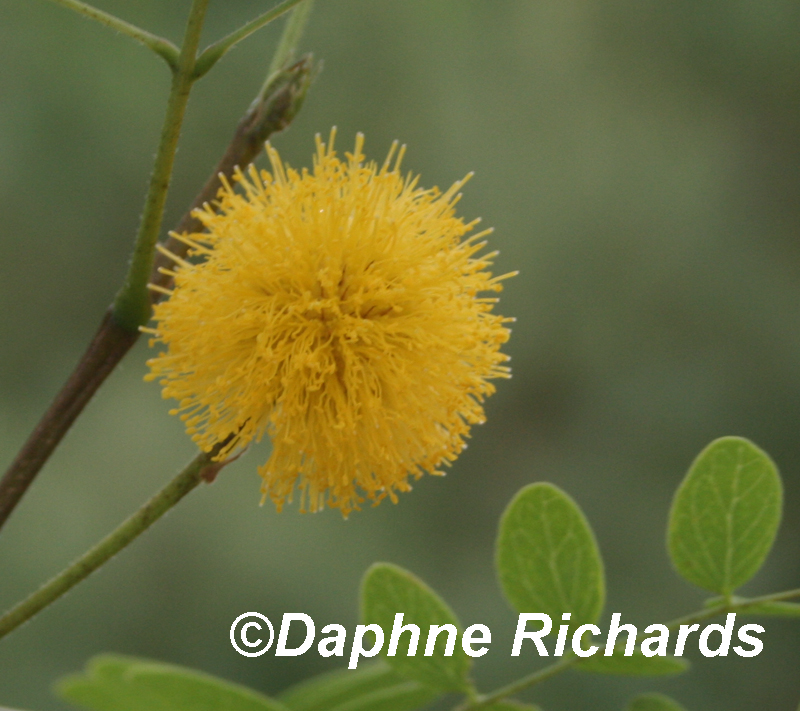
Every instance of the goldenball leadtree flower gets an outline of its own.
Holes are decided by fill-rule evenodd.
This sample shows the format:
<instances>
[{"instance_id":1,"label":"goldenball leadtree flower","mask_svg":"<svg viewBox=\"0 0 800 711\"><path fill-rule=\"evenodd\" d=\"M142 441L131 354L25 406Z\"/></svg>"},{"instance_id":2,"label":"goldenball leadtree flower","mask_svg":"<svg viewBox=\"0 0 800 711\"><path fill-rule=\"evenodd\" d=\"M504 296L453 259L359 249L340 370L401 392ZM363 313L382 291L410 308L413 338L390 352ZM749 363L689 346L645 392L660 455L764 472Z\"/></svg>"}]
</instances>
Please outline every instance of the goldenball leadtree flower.
<instances>
[{"instance_id":1,"label":"goldenball leadtree flower","mask_svg":"<svg viewBox=\"0 0 800 711\"><path fill-rule=\"evenodd\" d=\"M164 397L178 400L172 414L179 414L193 440L206 452L223 442L220 459L269 433L273 453L259 471L263 479L262 492L280 508L299 486L303 509L317 510L327 504L347 514L367 497L376 501L410 489L409 479L439 472L459 455L471 426L484 420L482 400L496 390L490 379L510 377L500 346L509 338L508 319L491 312L503 278L486 271L495 253L478 256L489 230L465 237L477 224L454 216L462 180L445 192L418 187L418 178L399 172L403 151L394 145L382 166L364 162L362 135L344 161L333 151L334 131L327 146L318 136L313 171L297 172L282 163L275 149L266 145L273 170L237 174L238 190L226 183L213 206L206 205L199 215L208 233L182 236L194 259L175 258L174 289L155 309L156 328L148 330L166 348L149 362L149 378L161 381Z\"/></svg>"}]
</instances>

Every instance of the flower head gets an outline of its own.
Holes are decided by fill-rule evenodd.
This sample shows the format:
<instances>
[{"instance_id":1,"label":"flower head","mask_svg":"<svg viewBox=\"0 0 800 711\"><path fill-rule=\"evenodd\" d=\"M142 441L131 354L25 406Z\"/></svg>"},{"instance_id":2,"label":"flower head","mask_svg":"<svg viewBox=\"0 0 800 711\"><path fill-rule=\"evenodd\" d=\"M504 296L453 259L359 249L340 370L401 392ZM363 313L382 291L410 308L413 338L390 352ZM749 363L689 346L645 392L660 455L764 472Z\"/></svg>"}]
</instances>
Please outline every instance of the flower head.
<instances>
[{"instance_id":1,"label":"flower head","mask_svg":"<svg viewBox=\"0 0 800 711\"><path fill-rule=\"evenodd\" d=\"M491 313L495 299L480 293L501 291L501 279L487 271L492 255L478 256L486 231L464 238L478 222L466 223L453 212L463 180L445 192L417 187L417 178L399 173L403 150L393 146L383 166L364 162L362 135L343 161L333 151L334 132L327 146L318 138L313 170L298 172L283 164L273 147L267 146L273 173L250 167L247 175L237 174L238 191L225 182L216 202L198 213L208 233L182 236L195 260L176 259L173 293L155 308L156 327L150 331L166 350L150 360L150 379L158 379L196 443L206 452L225 441L219 459L268 433L273 453L260 470L263 493L281 507L299 486L303 508L339 507L345 515L366 498L378 500L410 489L409 479L436 472L457 458L472 425L484 421L483 398L495 391L490 379L510 376L500 347L510 337L505 318Z\"/></svg>"}]
</instances>

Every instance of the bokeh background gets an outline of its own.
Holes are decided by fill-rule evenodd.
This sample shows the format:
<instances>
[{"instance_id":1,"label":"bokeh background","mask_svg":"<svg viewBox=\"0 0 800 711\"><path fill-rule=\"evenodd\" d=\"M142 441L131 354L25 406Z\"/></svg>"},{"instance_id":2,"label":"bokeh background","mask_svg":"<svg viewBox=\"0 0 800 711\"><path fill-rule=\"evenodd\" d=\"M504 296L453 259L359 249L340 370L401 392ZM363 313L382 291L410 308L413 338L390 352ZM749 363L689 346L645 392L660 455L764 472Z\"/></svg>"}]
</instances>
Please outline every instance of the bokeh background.
<instances>
[{"instance_id":1,"label":"bokeh background","mask_svg":"<svg viewBox=\"0 0 800 711\"><path fill-rule=\"evenodd\" d=\"M257 466L269 453L265 443L226 471L213 486L203 487L97 575L0 644L0 704L35 711L66 709L51 693L51 683L101 651L135 654L196 667L273 693L311 674L344 664L318 657L244 659L229 646L228 625L241 612L306 611L319 623L356 624L359 577L377 559L405 565L442 593L465 622L489 624L497 640L474 672L485 690L527 672L538 660L508 656L515 619L493 577L492 552L497 519L513 493L525 483L549 479L573 494L594 525L608 567L608 610L642 626L698 608L704 595L673 575L663 546L671 495L695 454L715 436L747 435L773 455L786 479L785 517L775 550L745 594L800 586L800 41L800 5L790 0L318 0L304 43L325 65L296 124L273 142L295 167L310 164L314 134L338 125L340 149L363 130L368 155L381 159L395 137L409 145L406 166L422 174L423 184L445 186L474 169L460 211L496 227L497 270L522 272L506 286L500 312L518 317L509 346L515 376L488 403L488 420L447 477L420 480L413 493L342 519L337 511L306 515L259 506ZM0 465L8 463L79 356L124 273L164 110L169 75L159 59L131 41L42 0L0 0ZM0 609L12 605L104 535L184 464L194 451L154 385L142 383L147 346L141 341L103 388L51 461L0 537ZM691 711L794 710L800 698L800 620L766 622L765 649L757 659L702 659L694 646L694 669L680 678L647 681L566 674L526 695L549 709L621 709L632 693L654 689L674 695ZM275 26L244 42L195 88L182 138L166 222L173 224L209 172L261 82L280 28ZM178 41L189 1L98 0L101 7ZM209 42L270 6L259 0L213 0L205 34Z\"/></svg>"}]
</instances>

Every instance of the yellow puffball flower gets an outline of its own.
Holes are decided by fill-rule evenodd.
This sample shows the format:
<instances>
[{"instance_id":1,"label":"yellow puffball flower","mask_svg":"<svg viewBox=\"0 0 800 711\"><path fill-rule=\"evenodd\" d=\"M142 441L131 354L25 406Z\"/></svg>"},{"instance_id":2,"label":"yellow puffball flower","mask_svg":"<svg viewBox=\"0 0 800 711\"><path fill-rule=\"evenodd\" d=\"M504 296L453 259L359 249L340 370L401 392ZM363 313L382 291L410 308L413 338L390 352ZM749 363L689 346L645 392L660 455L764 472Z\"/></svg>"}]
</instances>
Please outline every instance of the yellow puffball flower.
<instances>
[{"instance_id":1,"label":"yellow puffball flower","mask_svg":"<svg viewBox=\"0 0 800 711\"><path fill-rule=\"evenodd\" d=\"M483 398L495 391L489 379L510 377L500 346L509 339L508 319L491 313L496 298L479 295L501 290L501 279L486 271L494 254L477 257L487 231L463 238L478 222L465 223L454 214L463 180L445 192L417 187L417 178L400 174L401 148L392 167L396 143L381 167L364 161L362 135L344 161L333 151L334 131L327 146L317 137L313 171L296 172L283 164L274 148L267 145L272 173L250 166L247 175L237 173L238 191L225 182L214 205L197 212L208 232L180 237L191 248L189 261L175 258L174 287L170 297L155 307L154 340L166 348L149 362L149 379L159 379L165 398L174 398L188 432L204 452L225 441L219 460L268 433L272 443L272 456L259 470L264 497L269 496L279 509L299 486L304 511L336 506L346 515L367 497L376 501L410 489L409 478L438 473L461 453L471 425L484 421Z\"/></svg>"}]
</instances>

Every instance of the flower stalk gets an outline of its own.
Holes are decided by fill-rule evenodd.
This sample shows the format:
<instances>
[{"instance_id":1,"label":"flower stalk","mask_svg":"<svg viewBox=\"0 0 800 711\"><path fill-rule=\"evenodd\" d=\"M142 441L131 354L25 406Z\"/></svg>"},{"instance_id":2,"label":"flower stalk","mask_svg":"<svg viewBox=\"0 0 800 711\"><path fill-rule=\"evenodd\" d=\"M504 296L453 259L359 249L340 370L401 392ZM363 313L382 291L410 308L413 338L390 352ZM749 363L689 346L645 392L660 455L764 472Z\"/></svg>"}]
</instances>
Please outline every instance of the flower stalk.
<instances>
[{"instance_id":1,"label":"flower stalk","mask_svg":"<svg viewBox=\"0 0 800 711\"><path fill-rule=\"evenodd\" d=\"M86 578L139 536L203 481L212 479L224 463L211 463L212 454L201 453L159 492L115 530L33 594L0 617L0 639L61 597L73 587Z\"/></svg>"}]
</instances>

